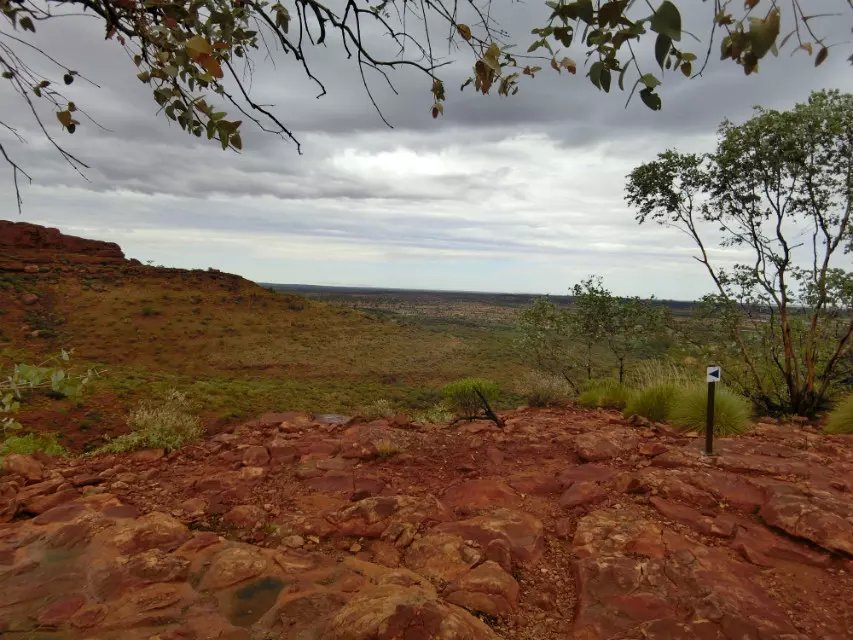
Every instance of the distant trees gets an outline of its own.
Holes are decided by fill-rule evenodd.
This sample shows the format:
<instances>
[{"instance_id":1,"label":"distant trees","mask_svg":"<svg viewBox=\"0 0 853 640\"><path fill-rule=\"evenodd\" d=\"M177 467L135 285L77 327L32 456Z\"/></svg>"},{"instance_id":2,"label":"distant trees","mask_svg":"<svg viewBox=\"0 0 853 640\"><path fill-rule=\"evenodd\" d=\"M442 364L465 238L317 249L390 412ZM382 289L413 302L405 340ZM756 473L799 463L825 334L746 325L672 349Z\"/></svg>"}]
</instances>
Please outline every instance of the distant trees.
<instances>
[{"instance_id":1,"label":"distant trees","mask_svg":"<svg viewBox=\"0 0 853 640\"><path fill-rule=\"evenodd\" d=\"M808 102L783 112L756 107L754 117L739 126L725 120L720 127L716 151L702 155L666 151L628 175L626 200L639 211L635 217L640 224L650 220L682 231L698 249L695 259L705 267L716 291L705 297L701 308L711 329L697 346L716 360L727 364L728 380L737 385L762 409L811 415L823 407L830 396L853 377L853 274L849 257L853 243L853 95L831 91L813 92ZM745 261L724 267L713 251L714 244L748 255Z\"/></svg>"},{"instance_id":2,"label":"distant trees","mask_svg":"<svg viewBox=\"0 0 853 640\"><path fill-rule=\"evenodd\" d=\"M573 301L571 308L562 308L545 298L538 299L519 315L520 347L537 368L554 375L560 375L577 393L583 379L591 379L609 364L601 359L600 352L604 351L617 370L620 384L624 380L627 361L644 353L666 324L668 309L649 300L616 297L604 287L600 277L591 276L572 287Z\"/></svg>"}]
</instances>

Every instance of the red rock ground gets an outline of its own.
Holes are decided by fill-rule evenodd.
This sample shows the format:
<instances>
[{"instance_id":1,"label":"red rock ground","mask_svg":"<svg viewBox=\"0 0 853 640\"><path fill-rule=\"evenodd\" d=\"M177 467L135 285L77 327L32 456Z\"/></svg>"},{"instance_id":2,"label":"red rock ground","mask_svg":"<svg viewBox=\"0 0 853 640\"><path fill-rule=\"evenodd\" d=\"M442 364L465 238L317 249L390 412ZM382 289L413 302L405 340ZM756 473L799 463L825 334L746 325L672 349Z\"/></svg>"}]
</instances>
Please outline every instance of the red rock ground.
<instances>
[{"instance_id":1,"label":"red rock ground","mask_svg":"<svg viewBox=\"0 0 853 640\"><path fill-rule=\"evenodd\" d=\"M0 635L4 638L383 640L470 639L756 639L853 638L853 437L821 435L810 427L758 424L751 435L718 442L718 457L702 456L699 442L661 426L639 427L608 413L557 409L512 412L503 431L485 422L448 427L397 422L343 423L333 416L269 415L176 452L146 451L130 455L41 461L9 455L0 487Z\"/></svg>"}]
</instances>

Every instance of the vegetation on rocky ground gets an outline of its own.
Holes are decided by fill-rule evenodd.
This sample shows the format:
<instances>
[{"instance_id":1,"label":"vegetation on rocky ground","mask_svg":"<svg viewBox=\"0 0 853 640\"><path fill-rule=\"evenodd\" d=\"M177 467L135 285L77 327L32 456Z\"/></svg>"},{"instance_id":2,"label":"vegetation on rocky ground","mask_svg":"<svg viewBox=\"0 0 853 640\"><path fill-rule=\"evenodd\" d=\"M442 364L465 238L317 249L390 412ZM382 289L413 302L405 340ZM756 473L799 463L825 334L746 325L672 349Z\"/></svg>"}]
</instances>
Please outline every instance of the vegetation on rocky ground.
<instances>
[{"instance_id":1,"label":"vegetation on rocky ground","mask_svg":"<svg viewBox=\"0 0 853 640\"><path fill-rule=\"evenodd\" d=\"M78 402L83 391L98 372L91 369L83 373L78 373L69 367L72 352L63 350L58 354L50 357L37 364L18 363L13 366L5 379L0 380L0 458L11 453L25 453L29 454L39 451L52 455L61 455L66 451L58 442L56 434L48 433L24 433L25 426L20 423L17 418L23 399L35 393L44 393Z\"/></svg>"},{"instance_id":2,"label":"vegetation on rocky ground","mask_svg":"<svg viewBox=\"0 0 853 640\"><path fill-rule=\"evenodd\" d=\"M749 402L741 395L719 384L715 391L714 416L714 434L722 436L731 436L743 433L750 427L751 409ZM703 385L694 385L679 389L675 397L670 413L669 418L672 423L689 431L705 432L707 413L707 388Z\"/></svg>"},{"instance_id":3,"label":"vegetation on rocky ground","mask_svg":"<svg viewBox=\"0 0 853 640\"><path fill-rule=\"evenodd\" d=\"M590 408L598 407L603 408L622 410L632 397L633 390L613 378L592 379L585 384L583 390L578 397L577 402L582 406Z\"/></svg>"},{"instance_id":4,"label":"vegetation on rocky ground","mask_svg":"<svg viewBox=\"0 0 853 640\"><path fill-rule=\"evenodd\" d=\"M23 435L10 435L5 437L0 444L0 459L10 454L20 454L31 455L37 452L56 457L65 455L69 452L59 443L57 434L53 433L28 433Z\"/></svg>"},{"instance_id":5,"label":"vegetation on rocky ground","mask_svg":"<svg viewBox=\"0 0 853 640\"><path fill-rule=\"evenodd\" d=\"M826 433L839 434L853 434L853 392L838 403L832 412L829 414L825 429Z\"/></svg>"},{"instance_id":6,"label":"vegetation on rocky ground","mask_svg":"<svg viewBox=\"0 0 853 640\"><path fill-rule=\"evenodd\" d=\"M566 403L572 397L572 390L566 380L558 376L539 371L533 371L526 375L520 384L521 391L525 398L528 406L537 407L559 406Z\"/></svg>"},{"instance_id":7,"label":"vegetation on rocky ground","mask_svg":"<svg viewBox=\"0 0 853 640\"><path fill-rule=\"evenodd\" d=\"M503 422L496 414L493 407L500 395L500 387L493 381L480 378L466 378L449 383L443 387L442 394L445 402L451 409L458 420L466 420L487 419L493 421L499 426L503 426Z\"/></svg>"},{"instance_id":8,"label":"vegetation on rocky ground","mask_svg":"<svg viewBox=\"0 0 853 640\"><path fill-rule=\"evenodd\" d=\"M113 439L99 449L96 453L122 453L145 448L156 448L168 450L178 449L187 444L197 440L203 435L204 430L196 413L197 408L185 393L173 390L161 401L142 401L128 416L127 422L131 432Z\"/></svg>"},{"instance_id":9,"label":"vegetation on rocky ground","mask_svg":"<svg viewBox=\"0 0 853 640\"><path fill-rule=\"evenodd\" d=\"M634 392L627 401L623 413L626 418L634 415L638 415L653 421L662 422L669 420L680 390L680 387L672 383L660 383L644 387Z\"/></svg>"}]
</instances>

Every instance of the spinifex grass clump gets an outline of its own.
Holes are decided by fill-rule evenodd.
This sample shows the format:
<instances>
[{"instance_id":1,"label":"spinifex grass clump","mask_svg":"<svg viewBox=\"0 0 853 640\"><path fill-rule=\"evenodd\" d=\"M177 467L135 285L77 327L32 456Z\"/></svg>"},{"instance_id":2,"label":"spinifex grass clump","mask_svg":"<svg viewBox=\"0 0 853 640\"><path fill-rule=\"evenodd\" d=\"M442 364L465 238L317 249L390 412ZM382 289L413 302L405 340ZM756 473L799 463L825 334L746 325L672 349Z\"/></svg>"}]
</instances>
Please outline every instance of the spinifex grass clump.
<instances>
[{"instance_id":1,"label":"spinifex grass clump","mask_svg":"<svg viewBox=\"0 0 853 640\"><path fill-rule=\"evenodd\" d=\"M619 383L616 379L603 379L590 381L579 396L577 402L582 406L593 408L598 407L620 410L624 408L633 395L633 391L629 388Z\"/></svg>"},{"instance_id":2,"label":"spinifex grass clump","mask_svg":"<svg viewBox=\"0 0 853 640\"><path fill-rule=\"evenodd\" d=\"M826 433L837 434L853 434L853 394L849 394L840 402L830 414L826 425L824 429Z\"/></svg>"},{"instance_id":3,"label":"spinifex grass clump","mask_svg":"<svg viewBox=\"0 0 853 640\"><path fill-rule=\"evenodd\" d=\"M747 400L741 396L718 384L715 393L714 430L715 435L726 436L735 435L748 431L751 409ZM674 424L690 431L704 432L705 428L707 412L707 388L701 384L680 388L673 404L669 420Z\"/></svg>"},{"instance_id":4,"label":"spinifex grass clump","mask_svg":"<svg viewBox=\"0 0 853 640\"><path fill-rule=\"evenodd\" d=\"M681 389L674 383L660 383L645 387L635 392L626 404L623 415L627 417L638 415L657 422L667 421L670 417L674 405Z\"/></svg>"},{"instance_id":5,"label":"spinifex grass clump","mask_svg":"<svg viewBox=\"0 0 853 640\"><path fill-rule=\"evenodd\" d=\"M492 407L500 395L500 390L496 382L478 378L465 378L446 385L442 390L442 395L445 402L454 412L458 420L488 419L494 422L499 426L503 426L503 420L496 415Z\"/></svg>"},{"instance_id":6,"label":"spinifex grass clump","mask_svg":"<svg viewBox=\"0 0 853 640\"><path fill-rule=\"evenodd\" d=\"M530 373L525 377L520 386L523 394L526 398L527 404L532 407L544 407L558 405L565 403L571 394L571 390L567 382L561 377L539 371L535 371Z\"/></svg>"},{"instance_id":7,"label":"spinifex grass clump","mask_svg":"<svg viewBox=\"0 0 853 640\"><path fill-rule=\"evenodd\" d=\"M162 402L146 401L140 403L129 415L127 421L131 431L112 440L99 449L96 453L119 453L148 448L177 449L200 438L204 431L194 411L194 406L184 393L172 390Z\"/></svg>"}]
</instances>

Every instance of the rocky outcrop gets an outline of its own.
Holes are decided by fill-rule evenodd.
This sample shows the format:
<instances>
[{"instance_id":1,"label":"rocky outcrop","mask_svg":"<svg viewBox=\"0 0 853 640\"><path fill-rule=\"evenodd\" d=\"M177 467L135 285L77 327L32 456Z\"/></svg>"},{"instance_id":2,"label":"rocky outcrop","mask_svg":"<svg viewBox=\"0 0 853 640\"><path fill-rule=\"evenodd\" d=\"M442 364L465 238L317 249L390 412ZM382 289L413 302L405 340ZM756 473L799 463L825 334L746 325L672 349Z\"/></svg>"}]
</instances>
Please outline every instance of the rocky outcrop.
<instances>
[{"instance_id":1,"label":"rocky outcrop","mask_svg":"<svg viewBox=\"0 0 853 640\"><path fill-rule=\"evenodd\" d=\"M123 261L125 257L119 246L115 243L92 240L64 234L56 228L51 228L29 223L0 220L0 254L31 254L35 252L47 252L57 254L71 254L81 256L86 256L102 261Z\"/></svg>"},{"instance_id":2,"label":"rocky outcrop","mask_svg":"<svg viewBox=\"0 0 853 640\"><path fill-rule=\"evenodd\" d=\"M702 456L701 443L657 426L625 424L615 415L557 409L515 412L503 428L448 429L383 420L351 424L344 418L273 413L177 452L148 450L131 454L56 461L25 456L7 456L0 478L0 634L12 637L46 634L71 640L131 638L252 640L258 638L353 640L641 639L847 639L853 616L844 605L853 589L853 535L849 477L853 477L853 440L778 426L718 443L719 457ZM406 453L380 458L371 443L389 441Z\"/></svg>"}]
</instances>

